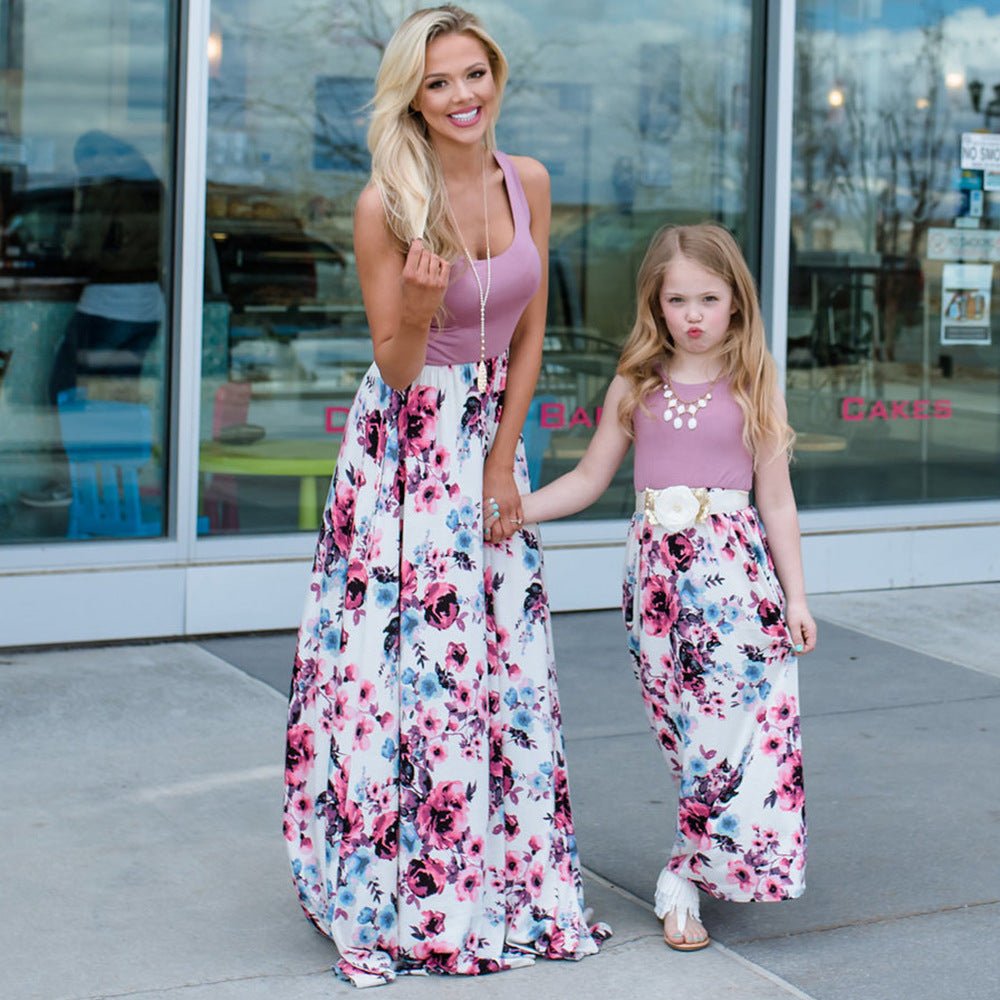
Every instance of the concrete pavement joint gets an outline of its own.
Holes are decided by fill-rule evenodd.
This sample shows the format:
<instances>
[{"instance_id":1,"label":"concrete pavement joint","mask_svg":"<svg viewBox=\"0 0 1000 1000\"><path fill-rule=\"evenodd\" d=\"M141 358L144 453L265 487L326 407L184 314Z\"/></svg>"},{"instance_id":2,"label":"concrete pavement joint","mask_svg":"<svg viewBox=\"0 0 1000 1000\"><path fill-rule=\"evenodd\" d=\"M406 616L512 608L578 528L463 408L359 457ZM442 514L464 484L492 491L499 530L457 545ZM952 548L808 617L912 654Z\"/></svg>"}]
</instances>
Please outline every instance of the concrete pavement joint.
<instances>
[{"instance_id":1,"label":"concrete pavement joint","mask_svg":"<svg viewBox=\"0 0 1000 1000\"><path fill-rule=\"evenodd\" d=\"M122 992L66 996L61 1000L126 1000L130 998L149 997L181 990L191 990L242 982L294 980L330 975L332 966L325 966L319 969L300 973L287 973L273 974L261 973L242 976L208 979L198 982L185 982L159 987Z\"/></svg>"},{"instance_id":2,"label":"concrete pavement joint","mask_svg":"<svg viewBox=\"0 0 1000 1000\"><path fill-rule=\"evenodd\" d=\"M713 938L709 947L721 953L731 960L753 972L757 975L782 989L797 1000L816 1000L770 971L733 951ZM618 885L599 873L585 866L581 866L582 873L629 902L655 915L655 909L653 905L623 887ZM660 933L647 936L661 938ZM633 940L643 940L647 935L641 937Z\"/></svg>"},{"instance_id":3,"label":"concrete pavement joint","mask_svg":"<svg viewBox=\"0 0 1000 1000\"><path fill-rule=\"evenodd\" d=\"M891 915L867 917L852 921L787 931L777 934L733 939L730 943L732 945L761 943L765 941L824 933L832 931L884 924L889 924L910 919L935 916L996 905L1000 903L1000 898Z\"/></svg>"},{"instance_id":4,"label":"concrete pavement joint","mask_svg":"<svg viewBox=\"0 0 1000 1000\"><path fill-rule=\"evenodd\" d=\"M805 712L808 719L836 717L842 715L858 716L873 712L894 711L918 708L937 708L943 705L957 705L965 703L979 703L985 701L1000 699L1000 694L995 695L980 695L971 697L951 699L946 698L912 703L885 705L874 705L862 708L858 707L842 710L823 712Z\"/></svg>"}]
</instances>

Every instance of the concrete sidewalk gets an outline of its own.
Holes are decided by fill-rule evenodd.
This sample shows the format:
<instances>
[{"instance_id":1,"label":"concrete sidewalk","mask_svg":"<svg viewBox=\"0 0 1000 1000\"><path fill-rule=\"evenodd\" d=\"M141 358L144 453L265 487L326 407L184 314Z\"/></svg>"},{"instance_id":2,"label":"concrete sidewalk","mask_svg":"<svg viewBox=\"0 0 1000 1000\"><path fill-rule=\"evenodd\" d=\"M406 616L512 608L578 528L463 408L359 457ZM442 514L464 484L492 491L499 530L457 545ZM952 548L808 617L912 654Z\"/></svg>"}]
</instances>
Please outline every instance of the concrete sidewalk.
<instances>
[{"instance_id":1,"label":"concrete sidewalk","mask_svg":"<svg viewBox=\"0 0 1000 1000\"><path fill-rule=\"evenodd\" d=\"M938 1000L942 995L995 1000L1000 972L1000 845L995 835L1000 782L997 730L1000 585L814 598L823 647L802 665L810 850L809 891L794 904L737 906L707 901L702 911L716 944L706 952L681 956L664 947L649 901L668 835L670 789L625 658L622 626L615 611L557 616L555 625L571 784L589 906L616 931L600 954L576 964L548 962L480 979L404 978L389 988L393 997L546 998L813 1000ZM356 995L329 973L335 952L302 918L291 883L280 828L285 700L294 637L283 634L176 643L0 654L0 722L4 751L0 847L5 887L0 934L7 947L0 996L18 1000L156 996L166 1000L305 1000Z\"/></svg>"}]
</instances>

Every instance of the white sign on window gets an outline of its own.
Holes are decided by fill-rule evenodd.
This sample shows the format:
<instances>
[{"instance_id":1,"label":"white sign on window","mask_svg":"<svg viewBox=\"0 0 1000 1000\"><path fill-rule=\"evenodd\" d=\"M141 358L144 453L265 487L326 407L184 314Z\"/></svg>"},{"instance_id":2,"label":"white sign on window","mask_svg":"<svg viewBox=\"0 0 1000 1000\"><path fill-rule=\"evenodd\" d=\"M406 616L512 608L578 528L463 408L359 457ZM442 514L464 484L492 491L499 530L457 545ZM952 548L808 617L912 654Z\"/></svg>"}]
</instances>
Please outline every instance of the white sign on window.
<instances>
[{"instance_id":1,"label":"white sign on window","mask_svg":"<svg viewBox=\"0 0 1000 1000\"><path fill-rule=\"evenodd\" d=\"M961 160L960 165L962 169L986 170L991 169L995 170L1000 169L1000 134L964 132L961 137Z\"/></svg>"},{"instance_id":2,"label":"white sign on window","mask_svg":"<svg viewBox=\"0 0 1000 1000\"><path fill-rule=\"evenodd\" d=\"M1000 230L970 229L929 228L927 236L927 258L941 260L1000 261Z\"/></svg>"},{"instance_id":3,"label":"white sign on window","mask_svg":"<svg viewBox=\"0 0 1000 1000\"><path fill-rule=\"evenodd\" d=\"M942 285L941 344L991 344L990 303L993 267L989 264L946 264L943 268Z\"/></svg>"}]
</instances>

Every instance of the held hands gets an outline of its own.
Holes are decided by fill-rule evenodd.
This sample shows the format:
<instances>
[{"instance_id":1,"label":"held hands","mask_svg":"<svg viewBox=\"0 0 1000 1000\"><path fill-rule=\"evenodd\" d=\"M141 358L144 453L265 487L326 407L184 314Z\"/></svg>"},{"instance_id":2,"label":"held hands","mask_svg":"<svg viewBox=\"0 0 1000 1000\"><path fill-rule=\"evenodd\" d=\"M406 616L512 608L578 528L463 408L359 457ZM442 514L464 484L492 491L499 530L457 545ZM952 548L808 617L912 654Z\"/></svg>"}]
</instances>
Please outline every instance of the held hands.
<instances>
[{"instance_id":1,"label":"held hands","mask_svg":"<svg viewBox=\"0 0 1000 1000\"><path fill-rule=\"evenodd\" d=\"M406 258L402 274L403 315L417 316L428 325L440 306L447 288L450 274L450 263L423 247L422 239L416 238L411 242Z\"/></svg>"},{"instance_id":2,"label":"held hands","mask_svg":"<svg viewBox=\"0 0 1000 1000\"><path fill-rule=\"evenodd\" d=\"M488 543L497 544L513 535L522 528L524 520L520 497L515 484L512 471L501 474L494 473L488 464L484 473L483 494L483 520L484 540Z\"/></svg>"},{"instance_id":3,"label":"held hands","mask_svg":"<svg viewBox=\"0 0 1000 1000\"><path fill-rule=\"evenodd\" d=\"M796 654L803 655L810 652L815 648L817 640L817 628L805 602L790 602L787 607L786 619L792 638Z\"/></svg>"}]
</instances>

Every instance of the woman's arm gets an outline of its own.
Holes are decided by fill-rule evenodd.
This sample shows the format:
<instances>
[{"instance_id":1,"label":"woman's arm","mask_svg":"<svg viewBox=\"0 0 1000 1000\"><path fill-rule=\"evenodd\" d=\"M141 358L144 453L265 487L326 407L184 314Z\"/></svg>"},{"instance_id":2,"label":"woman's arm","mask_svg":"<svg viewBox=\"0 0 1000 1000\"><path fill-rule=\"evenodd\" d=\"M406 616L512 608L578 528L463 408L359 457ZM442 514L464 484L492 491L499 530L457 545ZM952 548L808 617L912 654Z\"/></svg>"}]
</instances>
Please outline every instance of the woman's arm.
<instances>
[{"instance_id":1,"label":"woman's arm","mask_svg":"<svg viewBox=\"0 0 1000 1000\"><path fill-rule=\"evenodd\" d=\"M762 519L775 568L786 598L786 619L798 652L807 653L816 647L817 629L807 605L802 564L800 532L797 511L789 474L787 453L782 449L768 457L762 457L755 472L754 481L755 500ZM782 419L786 419L784 399L779 401Z\"/></svg>"},{"instance_id":2,"label":"woman's arm","mask_svg":"<svg viewBox=\"0 0 1000 1000\"><path fill-rule=\"evenodd\" d=\"M584 454L574 469L538 490L522 497L525 520L531 523L566 516L583 509L595 501L607 488L632 443L617 419L618 404L629 386L622 376L615 376L606 394L600 422Z\"/></svg>"},{"instance_id":3,"label":"woman's arm","mask_svg":"<svg viewBox=\"0 0 1000 1000\"><path fill-rule=\"evenodd\" d=\"M354 251L366 313L373 343L374 358L384 381L394 389L402 390L409 386L424 366L431 322L441 303L447 288L450 269L448 262L424 249L419 239L413 241L404 258L388 226L380 194L374 186L368 185L359 198L354 215Z\"/></svg>"},{"instance_id":4,"label":"woman's arm","mask_svg":"<svg viewBox=\"0 0 1000 1000\"><path fill-rule=\"evenodd\" d=\"M487 537L495 542L518 531L523 515L520 496L513 475L516 448L539 376L544 341L548 291L548 248L551 213L551 187L548 173L542 163L527 157L511 157L518 172L529 206L531 235L541 259L542 271L539 287L522 314L513 334L509 350L507 378L502 416L484 470L484 498L495 498L501 516L494 521Z\"/></svg>"}]
</instances>

